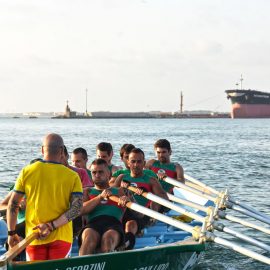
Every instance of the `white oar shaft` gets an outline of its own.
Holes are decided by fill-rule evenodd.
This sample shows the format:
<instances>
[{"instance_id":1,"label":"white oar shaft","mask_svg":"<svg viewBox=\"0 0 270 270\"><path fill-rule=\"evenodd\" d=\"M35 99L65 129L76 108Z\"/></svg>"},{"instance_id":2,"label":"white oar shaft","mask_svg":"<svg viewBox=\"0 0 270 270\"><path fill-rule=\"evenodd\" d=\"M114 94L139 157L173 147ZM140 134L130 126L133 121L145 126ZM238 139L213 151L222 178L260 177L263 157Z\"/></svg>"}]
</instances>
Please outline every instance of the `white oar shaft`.
<instances>
[{"instance_id":1,"label":"white oar shaft","mask_svg":"<svg viewBox=\"0 0 270 270\"><path fill-rule=\"evenodd\" d=\"M149 192L143 192L142 196L143 195L146 198L157 203L173 210L189 217L201 222L204 222L205 218L201 216L194 213L190 212L183 208L177 205L172 203L169 201L159 197ZM130 190L134 191L134 188L131 187L128 189L133 188ZM136 191L136 188L135 189Z\"/></svg>"},{"instance_id":2,"label":"white oar shaft","mask_svg":"<svg viewBox=\"0 0 270 270\"><path fill-rule=\"evenodd\" d=\"M264 263L270 265L270 258L266 257L262 255L247 249L241 246L239 246L222 238L218 237L214 237L213 242L214 240L214 242L227 247L236 251L242 254Z\"/></svg>"},{"instance_id":3,"label":"white oar shaft","mask_svg":"<svg viewBox=\"0 0 270 270\"><path fill-rule=\"evenodd\" d=\"M165 223L173 226L177 228L188 232L192 234L194 231L194 227L191 226L187 224L181 222L177 220L164 215L153 210L142 206L138 204L130 202L129 202L125 205L129 208L143 214L155 219L156 219ZM109 198L114 201L117 202L118 202L118 197L116 196L110 196Z\"/></svg>"},{"instance_id":4,"label":"white oar shaft","mask_svg":"<svg viewBox=\"0 0 270 270\"><path fill-rule=\"evenodd\" d=\"M239 232L233 230L227 227L224 227L223 230L224 232L236 237L247 242L252 244L269 252L270 250L270 246L267 245L255 239L245 235Z\"/></svg>"},{"instance_id":5,"label":"white oar shaft","mask_svg":"<svg viewBox=\"0 0 270 270\"><path fill-rule=\"evenodd\" d=\"M187 180L207 189L210 191L214 194L219 195L220 193L216 190L208 186L202 182L192 177L187 175L188 174L184 174L185 179L187 179Z\"/></svg>"},{"instance_id":6,"label":"white oar shaft","mask_svg":"<svg viewBox=\"0 0 270 270\"><path fill-rule=\"evenodd\" d=\"M266 223L269 224L270 220L270 217L265 214L246 204L230 197L228 198L229 202L233 203L240 206L245 209L257 215L256 217L254 216L252 216ZM216 190L206 185L200 181L186 174L184 176L187 180L192 182L198 185L207 189L213 193L217 195L221 194ZM257 218L259 216L263 217L262 218L262 219Z\"/></svg>"},{"instance_id":7,"label":"white oar shaft","mask_svg":"<svg viewBox=\"0 0 270 270\"><path fill-rule=\"evenodd\" d=\"M260 221L269 225L270 225L270 221L269 219L265 219L265 218L261 216L249 211L238 206L232 205L231 209L232 207L232 209L241 213L247 215L256 219Z\"/></svg>"},{"instance_id":8,"label":"white oar shaft","mask_svg":"<svg viewBox=\"0 0 270 270\"><path fill-rule=\"evenodd\" d=\"M205 193L210 195L213 193L208 189L203 187L191 182L187 181L185 181L185 185L200 191L203 193Z\"/></svg>"},{"instance_id":9,"label":"white oar shaft","mask_svg":"<svg viewBox=\"0 0 270 270\"><path fill-rule=\"evenodd\" d=\"M265 214L260 212L261 211L258 211L252 207L248 205L247 205L244 203L239 201L239 200L231 198L232 197L229 197L229 201L237 205L238 205L247 210L263 217L266 219L270 220L270 217Z\"/></svg>"},{"instance_id":10,"label":"white oar shaft","mask_svg":"<svg viewBox=\"0 0 270 270\"><path fill-rule=\"evenodd\" d=\"M251 228L258 230L267 234L270 234L270 229L265 228L256 224L254 224L250 222L243 220L239 218L235 217L234 216L225 214L224 218L231 221L238 223Z\"/></svg>"},{"instance_id":11,"label":"white oar shaft","mask_svg":"<svg viewBox=\"0 0 270 270\"><path fill-rule=\"evenodd\" d=\"M188 206L199 210L204 212L208 212L208 208L198 204L192 202L187 200L182 199L173 195L169 193L167 193L167 195L170 201L172 201Z\"/></svg>"},{"instance_id":12,"label":"white oar shaft","mask_svg":"<svg viewBox=\"0 0 270 270\"><path fill-rule=\"evenodd\" d=\"M168 177L167 177L162 180L177 187L181 189L183 189L191 192L202 197L212 201L216 201L216 198L211 196L207 194L205 194L197 190L187 186L185 184L181 183L178 181L172 178Z\"/></svg>"}]
</instances>

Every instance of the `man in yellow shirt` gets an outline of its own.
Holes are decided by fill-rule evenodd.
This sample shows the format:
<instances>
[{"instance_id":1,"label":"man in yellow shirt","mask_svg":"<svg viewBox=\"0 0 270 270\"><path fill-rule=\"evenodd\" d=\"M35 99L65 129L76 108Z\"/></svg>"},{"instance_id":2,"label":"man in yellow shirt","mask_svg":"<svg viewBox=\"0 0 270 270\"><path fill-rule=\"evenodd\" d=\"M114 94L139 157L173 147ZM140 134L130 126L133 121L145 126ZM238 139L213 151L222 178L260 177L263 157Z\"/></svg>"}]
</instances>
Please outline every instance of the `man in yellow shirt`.
<instances>
[{"instance_id":1,"label":"man in yellow shirt","mask_svg":"<svg viewBox=\"0 0 270 270\"><path fill-rule=\"evenodd\" d=\"M78 216L82 207L82 185L78 174L60 163L63 155L64 143L60 135L52 133L47 135L44 139L42 148L43 160L27 166L23 168L17 180L8 205L7 214L8 236L8 244L12 247L19 242L19 238L15 230L18 211L20 202L25 194L27 200L25 220L26 222L26 236L30 235L35 229L39 229L39 238L33 241L26 249L27 256L29 260L44 260L64 258L68 255L71 248L73 235L72 234L72 220Z\"/></svg>"}]
</instances>

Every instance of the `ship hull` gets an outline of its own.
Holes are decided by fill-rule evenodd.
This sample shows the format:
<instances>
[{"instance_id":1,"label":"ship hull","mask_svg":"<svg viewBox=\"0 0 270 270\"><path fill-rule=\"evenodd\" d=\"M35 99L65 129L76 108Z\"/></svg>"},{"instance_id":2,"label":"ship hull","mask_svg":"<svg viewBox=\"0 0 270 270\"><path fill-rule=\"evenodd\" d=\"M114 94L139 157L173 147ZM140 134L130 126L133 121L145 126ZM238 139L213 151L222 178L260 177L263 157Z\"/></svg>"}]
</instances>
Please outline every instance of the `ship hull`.
<instances>
[{"instance_id":1,"label":"ship hull","mask_svg":"<svg viewBox=\"0 0 270 270\"><path fill-rule=\"evenodd\" d=\"M242 104L234 103L236 104L232 104L232 108L231 115L232 118L270 118L270 105L264 104Z\"/></svg>"},{"instance_id":2,"label":"ship hull","mask_svg":"<svg viewBox=\"0 0 270 270\"><path fill-rule=\"evenodd\" d=\"M231 115L232 118L270 118L270 93L253 90L226 90L227 98L230 99L232 104Z\"/></svg>"}]
</instances>

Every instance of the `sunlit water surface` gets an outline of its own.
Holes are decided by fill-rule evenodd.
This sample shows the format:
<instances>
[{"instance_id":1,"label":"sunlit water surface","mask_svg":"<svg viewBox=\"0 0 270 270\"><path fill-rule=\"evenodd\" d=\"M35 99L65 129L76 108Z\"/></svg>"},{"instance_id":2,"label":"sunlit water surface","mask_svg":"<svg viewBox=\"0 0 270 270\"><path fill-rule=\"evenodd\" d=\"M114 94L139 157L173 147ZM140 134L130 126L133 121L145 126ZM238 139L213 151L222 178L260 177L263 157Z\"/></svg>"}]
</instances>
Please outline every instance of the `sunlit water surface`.
<instances>
[{"instance_id":1,"label":"sunlit water surface","mask_svg":"<svg viewBox=\"0 0 270 270\"><path fill-rule=\"evenodd\" d=\"M48 133L53 132L61 134L69 151L77 147L83 147L88 151L90 160L94 159L96 144L102 141L112 142L115 154L113 162L120 165L119 150L123 143L132 143L144 150L147 159L154 158L153 143L160 138L167 138L171 143L173 150L172 161L178 161L184 168L186 173L219 190L229 189L231 194L261 211L270 215L269 201L270 191L270 165L269 161L270 151L270 119L233 120L229 119L107 119L84 120L80 119L73 120L55 119L9 119L1 118L0 123L0 195L2 199L7 194L8 188L15 180L22 167L29 163L31 159L41 156L40 151L42 137ZM213 246L205 253L196 270L204 270L225 269L229 270L244 269L248 270L255 269L269 269L269 267L217 245ZM230 226L258 239L270 244L269 236L243 228L239 225L231 224ZM257 249L253 248L253 250L269 255ZM226 235L218 234L229 239ZM231 211L230 214L238 215Z\"/></svg>"}]
</instances>

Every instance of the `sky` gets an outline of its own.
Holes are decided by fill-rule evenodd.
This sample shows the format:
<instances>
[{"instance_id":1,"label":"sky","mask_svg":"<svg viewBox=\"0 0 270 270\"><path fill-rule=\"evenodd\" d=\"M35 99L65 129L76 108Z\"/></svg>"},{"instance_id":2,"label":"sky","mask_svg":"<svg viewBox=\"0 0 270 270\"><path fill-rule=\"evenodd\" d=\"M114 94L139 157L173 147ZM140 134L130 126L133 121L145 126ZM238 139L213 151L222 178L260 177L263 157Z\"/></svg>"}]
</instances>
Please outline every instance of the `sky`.
<instances>
[{"instance_id":1,"label":"sky","mask_svg":"<svg viewBox=\"0 0 270 270\"><path fill-rule=\"evenodd\" d=\"M234 89L243 74L243 88L270 91L270 37L268 30L270 23L270 1L266 0L78 0L31 0L0 0L0 113L27 112L59 112L64 111L67 99L72 110L82 112L86 111L86 95L87 94L87 111L158 111L171 112L179 110L180 92L183 92L184 110L197 110L230 111L230 103L224 91L228 89Z\"/></svg>"}]
</instances>

